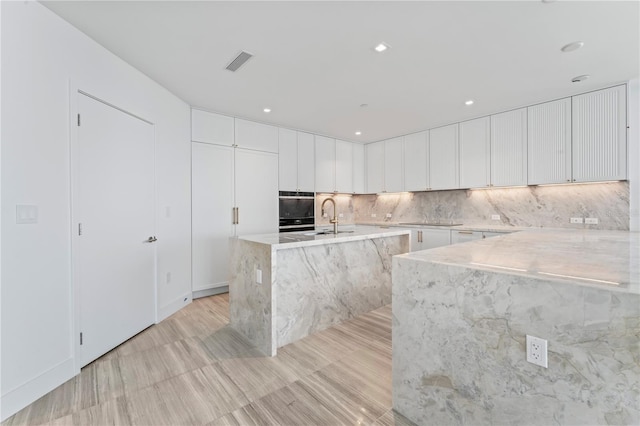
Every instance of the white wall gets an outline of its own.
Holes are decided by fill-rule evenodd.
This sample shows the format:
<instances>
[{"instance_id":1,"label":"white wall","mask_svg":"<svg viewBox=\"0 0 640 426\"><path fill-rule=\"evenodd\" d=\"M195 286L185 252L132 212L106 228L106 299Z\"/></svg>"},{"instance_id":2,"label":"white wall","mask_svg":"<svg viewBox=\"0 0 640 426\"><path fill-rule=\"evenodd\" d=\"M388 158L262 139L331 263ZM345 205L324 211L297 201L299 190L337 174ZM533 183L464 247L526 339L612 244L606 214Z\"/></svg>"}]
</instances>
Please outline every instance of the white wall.
<instances>
[{"instance_id":1,"label":"white wall","mask_svg":"<svg viewBox=\"0 0 640 426\"><path fill-rule=\"evenodd\" d=\"M628 133L628 176L630 183L630 231L640 231L640 79L637 78L629 81L628 88L628 124L629 128Z\"/></svg>"},{"instance_id":2,"label":"white wall","mask_svg":"<svg viewBox=\"0 0 640 426\"><path fill-rule=\"evenodd\" d=\"M158 319L164 318L191 300L190 203L190 115L189 106L74 28L37 2L1 2L2 86L1 231L1 283L1 419L5 418L78 373L73 361L75 339L73 289L71 280L70 211L69 90L70 84L155 123L156 135L158 270ZM32 225L15 225L16 204L37 204L39 211L39 223ZM171 284L165 282L166 272L173 274ZM170 218L165 214L170 207Z\"/></svg>"}]
</instances>

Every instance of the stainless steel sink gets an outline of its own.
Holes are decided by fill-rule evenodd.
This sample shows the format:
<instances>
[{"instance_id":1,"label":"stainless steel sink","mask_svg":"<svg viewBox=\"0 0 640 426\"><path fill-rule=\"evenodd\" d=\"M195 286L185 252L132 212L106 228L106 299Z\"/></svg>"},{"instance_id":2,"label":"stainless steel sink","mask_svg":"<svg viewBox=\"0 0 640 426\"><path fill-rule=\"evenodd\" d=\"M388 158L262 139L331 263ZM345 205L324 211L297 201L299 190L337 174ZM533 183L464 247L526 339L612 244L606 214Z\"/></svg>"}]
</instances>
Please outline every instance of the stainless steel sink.
<instances>
[{"instance_id":1,"label":"stainless steel sink","mask_svg":"<svg viewBox=\"0 0 640 426\"><path fill-rule=\"evenodd\" d=\"M309 236L320 235L328 235L335 234L331 231L315 231L311 232L305 233L303 235ZM344 230L340 231L339 229L338 233L352 233L355 231L351 230Z\"/></svg>"}]
</instances>

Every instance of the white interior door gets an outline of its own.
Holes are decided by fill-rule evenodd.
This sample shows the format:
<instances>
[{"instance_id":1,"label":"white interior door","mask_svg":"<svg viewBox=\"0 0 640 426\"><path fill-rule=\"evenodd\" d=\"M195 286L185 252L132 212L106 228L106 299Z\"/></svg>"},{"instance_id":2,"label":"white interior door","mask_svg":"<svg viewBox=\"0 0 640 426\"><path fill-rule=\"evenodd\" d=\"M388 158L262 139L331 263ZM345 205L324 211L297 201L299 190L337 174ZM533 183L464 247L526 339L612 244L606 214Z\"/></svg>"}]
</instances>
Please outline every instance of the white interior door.
<instances>
[{"instance_id":1,"label":"white interior door","mask_svg":"<svg viewBox=\"0 0 640 426\"><path fill-rule=\"evenodd\" d=\"M79 93L78 97L79 123L75 166L77 173L75 179L78 198L74 204L74 216L82 226L77 231L76 276L79 282L80 328L82 339L80 354L81 367L86 365L155 322L155 244L147 239L154 238L154 125Z\"/></svg>"}]
</instances>

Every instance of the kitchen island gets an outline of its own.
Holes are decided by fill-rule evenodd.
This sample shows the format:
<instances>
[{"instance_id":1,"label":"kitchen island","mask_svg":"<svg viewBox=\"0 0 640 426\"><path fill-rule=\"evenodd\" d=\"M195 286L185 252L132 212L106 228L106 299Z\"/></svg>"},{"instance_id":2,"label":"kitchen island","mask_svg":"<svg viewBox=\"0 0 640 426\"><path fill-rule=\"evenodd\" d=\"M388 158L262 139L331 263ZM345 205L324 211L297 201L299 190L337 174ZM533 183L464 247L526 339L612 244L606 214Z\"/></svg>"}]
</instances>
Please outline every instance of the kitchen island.
<instances>
[{"instance_id":1,"label":"kitchen island","mask_svg":"<svg viewBox=\"0 0 640 426\"><path fill-rule=\"evenodd\" d=\"M638 233L615 231L529 231L393 257L393 406L396 411L419 424L640 424L640 237ZM548 340L548 368L528 363L526 359L526 334Z\"/></svg>"},{"instance_id":2,"label":"kitchen island","mask_svg":"<svg viewBox=\"0 0 640 426\"><path fill-rule=\"evenodd\" d=\"M229 289L230 326L245 336L260 352L273 357L280 347L345 320L391 303L391 272L392 256L409 252L410 244L410 231L366 226L357 226L349 231L337 234L289 233L270 234L240 237L231 241L231 273Z\"/></svg>"}]
</instances>

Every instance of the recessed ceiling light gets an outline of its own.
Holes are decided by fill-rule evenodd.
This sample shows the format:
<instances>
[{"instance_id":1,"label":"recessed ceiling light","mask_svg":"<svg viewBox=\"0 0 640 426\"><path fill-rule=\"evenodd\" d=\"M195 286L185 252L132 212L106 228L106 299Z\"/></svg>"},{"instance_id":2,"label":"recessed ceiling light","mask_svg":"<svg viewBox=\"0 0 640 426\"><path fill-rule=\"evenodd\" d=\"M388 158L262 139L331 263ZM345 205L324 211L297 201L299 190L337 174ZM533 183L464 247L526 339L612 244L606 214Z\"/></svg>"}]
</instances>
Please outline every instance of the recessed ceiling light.
<instances>
[{"instance_id":1,"label":"recessed ceiling light","mask_svg":"<svg viewBox=\"0 0 640 426\"><path fill-rule=\"evenodd\" d=\"M571 79L571 82L574 83L581 82L586 80L591 76L587 75L581 75L576 77L575 77Z\"/></svg>"},{"instance_id":2,"label":"recessed ceiling light","mask_svg":"<svg viewBox=\"0 0 640 426\"><path fill-rule=\"evenodd\" d=\"M469 106L475 103L474 102L473 100L467 100L466 102L465 100L465 105Z\"/></svg>"},{"instance_id":3,"label":"recessed ceiling light","mask_svg":"<svg viewBox=\"0 0 640 426\"><path fill-rule=\"evenodd\" d=\"M379 53L383 52L386 50L390 48L390 46L383 42L374 47L375 48L373 49Z\"/></svg>"},{"instance_id":4,"label":"recessed ceiling light","mask_svg":"<svg viewBox=\"0 0 640 426\"><path fill-rule=\"evenodd\" d=\"M358 136L362 134L362 132L360 131L356 131L355 134L356 135Z\"/></svg>"},{"instance_id":5,"label":"recessed ceiling light","mask_svg":"<svg viewBox=\"0 0 640 426\"><path fill-rule=\"evenodd\" d=\"M266 113L270 113L271 111L271 109L269 108L265 108L262 110Z\"/></svg>"},{"instance_id":6,"label":"recessed ceiling light","mask_svg":"<svg viewBox=\"0 0 640 426\"><path fill-rule=\"evenodd\" d=\"M571 52L579 49L584 46L584 42L580 41L576 41L568 44L562 47L561 50L563 52Z\"/></svg>"}]
</instances>

